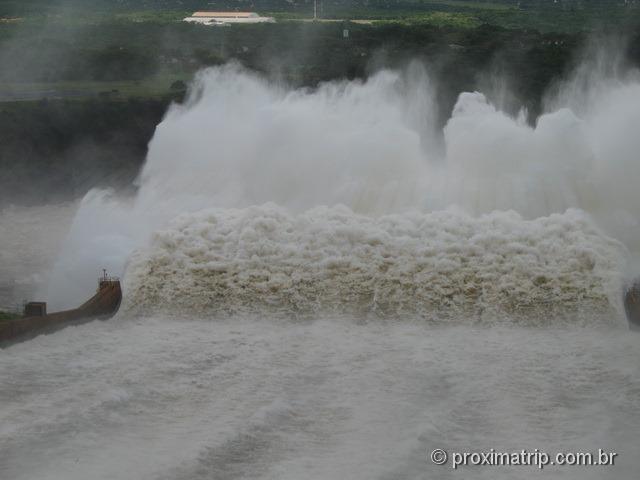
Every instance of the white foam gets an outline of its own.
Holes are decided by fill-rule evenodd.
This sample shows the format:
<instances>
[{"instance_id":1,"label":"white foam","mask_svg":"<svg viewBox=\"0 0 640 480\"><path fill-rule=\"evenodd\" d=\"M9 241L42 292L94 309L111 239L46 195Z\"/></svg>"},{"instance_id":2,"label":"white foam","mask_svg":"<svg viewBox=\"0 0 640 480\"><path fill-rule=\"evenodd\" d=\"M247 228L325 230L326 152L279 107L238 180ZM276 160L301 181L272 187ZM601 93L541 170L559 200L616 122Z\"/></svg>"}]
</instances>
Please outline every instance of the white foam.
<instances>
[{"instance_id":1,"label":"white foam","mask_svg":"<svg viewBox=\"0 0 640 480\"><path fill-rule=\"evenodd\" d=\"M576 93L555 99L554 109L541 116L534 127L525 123L523 114L513 117L499 110L481 93L462 93L443 132L435 127L437 91L424 69L415 65L403 72L381 71L363 82L330 82L314 90L293 90L274 84L233 64L201 72L185 105L173 105L154 135L135 199L121 200L103 192L90 194L83 202L56 270L67 282L51 285L47 297L57 307L72 306L91 291L98 268L105 266L115 274L123 273L131 251L145 248L153 232L163 228L176 216L209 208L244 209L271 202L283 208L282 215L309 217L316 207L344 205L357 214L369 216L368 222L374 229L381 228L377 216L419 211L430 221L457 222L463 217L450 213L453 206L476 217L496 211L516 211L524 220L537 220L514 228L536 238L551 231L534 232L532 228L552 223L568 209L583 209L607 235L622 241L634 255L640 253L640 189L636 188L640 167L634 152L640 151L640 136L632 129L640 120L640 83L631 76L615 81L598 80L583 96L582 108L576 108ZM229 219L241 214L234 210L228 213ZM628 273L622 268L617 274L620 279ZM307 231L297 233L303 243ZM401 247L389 254L403 255ZM618 256L617 246L607 255ZM137 291L134 281L128 281L130 288ZM636 265L627 257L626 265Z\"/></svg>"},{"instance_id":2,"label":"white foam","mask_svg":"<svg viewBox=\"0 0 640 480\"><path fill-rule=\"evenodd\" d=\"M335 310L388 316L415 315L431 319L467 314L470 321L499 319L501 312L511 316L522 314L530 321L533 313L561 311L586 312L593 309L611 314L617 306L618 283L625 247L601 234L584 214L574 210L529 221L514 212L498 212L476 218L455 210L425 214L416 212L375 217L356 214L346 207L318 208L296 215L272 204L242 209L214 209L180 217L171 227L155 235L150 246L138 252L127 271L126 311L138 313L164 311L200 313L227 312L267 312L271 310L290 313L325 312Z\"/></svg>"}]
</instances>

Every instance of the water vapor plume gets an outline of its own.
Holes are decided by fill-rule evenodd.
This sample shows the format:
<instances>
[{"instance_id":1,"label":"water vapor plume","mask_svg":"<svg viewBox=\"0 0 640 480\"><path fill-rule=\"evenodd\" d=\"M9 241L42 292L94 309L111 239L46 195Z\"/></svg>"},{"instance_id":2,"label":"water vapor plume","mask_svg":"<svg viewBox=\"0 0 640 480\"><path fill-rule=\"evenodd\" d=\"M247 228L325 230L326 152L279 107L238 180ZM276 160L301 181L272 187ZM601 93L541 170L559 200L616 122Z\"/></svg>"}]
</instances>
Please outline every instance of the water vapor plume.
<instances>
[{"instance_id":1,"label":"water vapor plume","mask_svg":"<svg viewBox=\"0 0 640 480\"><path fill-rule=\"evenodd\" d=\"M437 128L436 89L425 68L415 64L401 71L382 70L363 81L339 81L322 84L316 89L289 89L233 64L206 70L197 77L185 104L172 106L150 144L148 158L140 176L138 195L128 204L105 193L93 193L85 199L72 230L69 251L63 253L58 266L77 287L74 296L84 289L98 262L117 272L124 272L129 253L135 249L144 252L156 230L167 228L172 218L210 208L240 210L271 203L293 215L312 215L317 207L343 205L352 216L365 215L374 219L384 215L446 211L453 207L474 217L500 211L516 210L521 223L558 214L572 222L568 209L584 210L595 224L587 228L588 219L574 227L600 232L591 240L612 246L607 235L622 241L631 252L640 252L640 194L634 184L640 176L640 165L633 153L640 150L640 139L632 130L640 118L640 84L633 75L588 81L590 94L582 97L581 108L572 108L577 88L560 87L548 109L531 127L523 110L515 116L502 111L479 92L462 93L443 131ZM70 296L53 288L48 295L68 304ZM536 256L540 265L551 265L543 250ZM166 259L178 271L188 263ZM126 289L134 292L140 284L129 284ZM182 255L176 246L167 251ZM105 218L99 225L93 218Z\"/></svg>"}]
</instances>

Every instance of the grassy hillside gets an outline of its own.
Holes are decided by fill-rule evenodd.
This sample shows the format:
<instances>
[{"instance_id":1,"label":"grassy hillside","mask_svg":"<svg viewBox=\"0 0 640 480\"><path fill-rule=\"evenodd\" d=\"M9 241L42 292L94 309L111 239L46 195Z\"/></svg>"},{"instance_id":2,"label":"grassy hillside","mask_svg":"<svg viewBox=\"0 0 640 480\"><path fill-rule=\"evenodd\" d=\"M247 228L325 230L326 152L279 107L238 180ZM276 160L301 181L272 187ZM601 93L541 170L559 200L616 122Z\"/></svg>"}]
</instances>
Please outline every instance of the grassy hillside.
<instances>
[{"instance_id":1,"label":"grassy hillside","mask_svg":"<svg viewBox=\"0 0 640 480\"><path fill-rule=\"evenodd\" d=\"M541 31L574 32L609 26L636 24L640 18L640 0L413 0L346 0L318 1L318 13L324 19L371 19L381 21L397 21L407 23L430 23L435 25L462 26L473 27L484 23L510 28L536 29ZM70 23L120 21L166 23L178 21L193 10L250 10L272 15L279 19L293 19L310 18L313 13L313 0L254 0L250 2L238 0L92 0L0 0L0 15L7 21L19 22L40 21L44 19Z\"/></svg>"}]
</instances>

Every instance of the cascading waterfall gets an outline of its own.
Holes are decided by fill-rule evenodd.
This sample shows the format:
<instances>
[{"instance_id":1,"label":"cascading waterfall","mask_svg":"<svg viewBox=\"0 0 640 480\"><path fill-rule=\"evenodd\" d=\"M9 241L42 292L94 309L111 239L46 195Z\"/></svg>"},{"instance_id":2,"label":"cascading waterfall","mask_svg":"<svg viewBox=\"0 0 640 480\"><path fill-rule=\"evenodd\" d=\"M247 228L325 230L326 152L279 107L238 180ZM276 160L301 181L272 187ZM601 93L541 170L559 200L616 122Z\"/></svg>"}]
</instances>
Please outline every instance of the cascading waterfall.
<instances>
[{"instance_id":1,"label":"cascading waterfall","mask_svg":"<svg viewBox=\"0 0 640 480\"><path fill-rule=\"evenodd\" d=\"M522 113L513 117L499 110L480 92L461 94L443 131L437 129L435 101L437 90L424 69L415 64L401 72L381 71L365 81L328 82L315 89L289 90L233 64L206 70L197 77L185 104L172 106L153 137L135 198L121 199L108 192L92 191L82 202L54 275L68 279L67 284L51 283L48 298L63 307L81 297L98 264L124 275L130 304L186 307L196 295L199 310L207 304L232 309L246 307L249 295L257 306L280 302L301 311L313 310L311 303L346 304L357 291L359 308L381 311L377 298L389 296L385 284L394 291L384 311L405 311L414 298L411 311L455 303L460 297L480 308L502 308L507 300L491 294L476 297L466 294L470 282L481 291L493 291L497 279L512 290L513 302L527 304L546 298L547 304L597 297L619 311L619 291L627 273L622 265L632 265L640 236L640 194L633 179L640 178L640 164L634 154L640 149L640 138L631 131L640 119L640 85L631 74L618 81L600 80L583 92L583 108L572 110L577 90L554 99L555 109L542 115L532 127ZM526 249L528 257L519 271L497 273L488 258L516 261ZM264 283L295 282L295 278L306 279L306 283L274 294ZM491 232L497 236L489 251L477 250L475 243ZM246 228L259 232L261 222L271 224L271 235L255 233L255 245L250 245ZM244 261L251 254L259 268L258 285L251 285L250 264ZM160 283L176 292L146 298ZM361 251L369 236L383 238L364 255ZM457 263L451 270L437 268L431 258ZM223 273L209 264L213 258L231 268ZM555 289L535 278L555 278ZM532 298L517 297L527 284ZM329 266L335 260L343 265L339 274ZM226 278L234 270L243 280ZM389 264L382 269L377 256ZM352 228L355 239L345 240ZM135 250L135 262L126 267ZM396 297L403 290L408 298Z\"/></svg>"}]
</instances>

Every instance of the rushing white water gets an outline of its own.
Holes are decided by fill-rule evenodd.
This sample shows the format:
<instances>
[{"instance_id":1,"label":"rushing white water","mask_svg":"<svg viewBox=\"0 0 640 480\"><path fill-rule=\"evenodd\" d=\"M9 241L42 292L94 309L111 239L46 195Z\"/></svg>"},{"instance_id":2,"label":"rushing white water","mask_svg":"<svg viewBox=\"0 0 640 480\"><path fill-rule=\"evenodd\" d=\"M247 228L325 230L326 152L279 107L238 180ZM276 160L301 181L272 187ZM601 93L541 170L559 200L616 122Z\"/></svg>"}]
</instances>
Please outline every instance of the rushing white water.
<instances>
[{"instance_id":1,"label":"rushing white water","mask_svg":"<svg viewBox=\"0 0 640 480\"><path fill-rule=\"evenodd\" d=\"M75 327L0 351L0 478L21 479L396 479L501 478L636 479L640 452L640 349L624 323L619 306L623 280L633 270L640 229L639 150L640 84L630 76L564 85L534 127L495 108L481 92L462 94L443 132L436 129L435 88L422 68L378 73L365 82L335 82L310 90L290 91L231 65L202 73L185 105L172 107L153 138L136 197L121 199L109 192L93 191L82 201L46 294L53 307L72 305L92 292L99 267L126 277L123 309L114 320ZM462 452L541 450L548 453L614 451L619 455L613 467L468 467L460 471L431 464L427 453L436 448Z\"/></svg>"},{"instance_id":2,"label":"rushing white water","mask_svg":"<svg viewBox=\"0 0 640 480\"><path fill-rule=\"evenodd\" d=\"M158 318L135 321L124 318L75 327L0 351L0 478L16 480L199 479L410 479L636 479L640 443L636 440L640 425L640 351L637 340L624 329L597 328L451 327L442 328L412 322L371 322L363 325L337 316L312 322ZM430 463L427 453L436 448L458 451L498 451L593 452L600 448L618 453L615 466L563 467L468 467L457 471Z\"/></svg>"},{"instance_id":3,"label":"rushing white water","mask_svg":"<svg viewBox=\"0 0 640 480\"><path fill-rule=\"evenodd\" d=\"M525 222L516 212L499 212L477 218L453 210L429 214L409 213L373 217L355 214L347 208L320 208L295 216L273 205L240 209L217 209L181 216L170 228L156 235L151 246L139 253L128 268L127 281L129 288L124 308L130 313L151 312L244 312L325 313L329 311L354 311L362 315L418 315L432 320L450 318L494 322L506 316L513 322L517 316L544 321L563 310L584 321L599 314L611 322L621 289L619 278L625 251L622 245L603 236L578 210Z\"/></svg>"},{"instance_id":4,"label":"rushing white water","mask_svg":"<svg viewBox=\"0 0 640 480\"><path fill-rule=\"evenodd\" d=\"M185 104L172 107L151 141L147 162L139 178L140 190L134 199L120 200L105 192L92 192L83 202L56 270L56 277L65 276L67 283L53 282L46 296L58 306L67 306L88 293L98 264L121 275L133 249L145 249L154 231L166 227L175 216L208 208L246 208L271 202L294 214L312 215L314 207L344 205L357 214L376 216L412 211L433 213L454 206L472 215L511 210L520 213L523 222L576 208L588 212L605 233L625 243L632 253L638 251L640 199L634 180L640 177L640 164L632 153L640 149L640 138L631 131L640 118L640 84L634 80L602 81L583 95L585 104L578 114L561 107L540 117L535 127L527 125L522 114L515 119L497 109L480 93L462 93L443 134L434 127L436 114L433 99L437 92L424 70L415 65L403 72L382 71L364 82L333 82L314 90L287 90L232 65L209 70L199 75ZM539 265L545 265L544 253L539 251ZM128 292L140 285L127 285ZM619 282L627 272L619 271Z\"/></svg>"}]
</instances>

